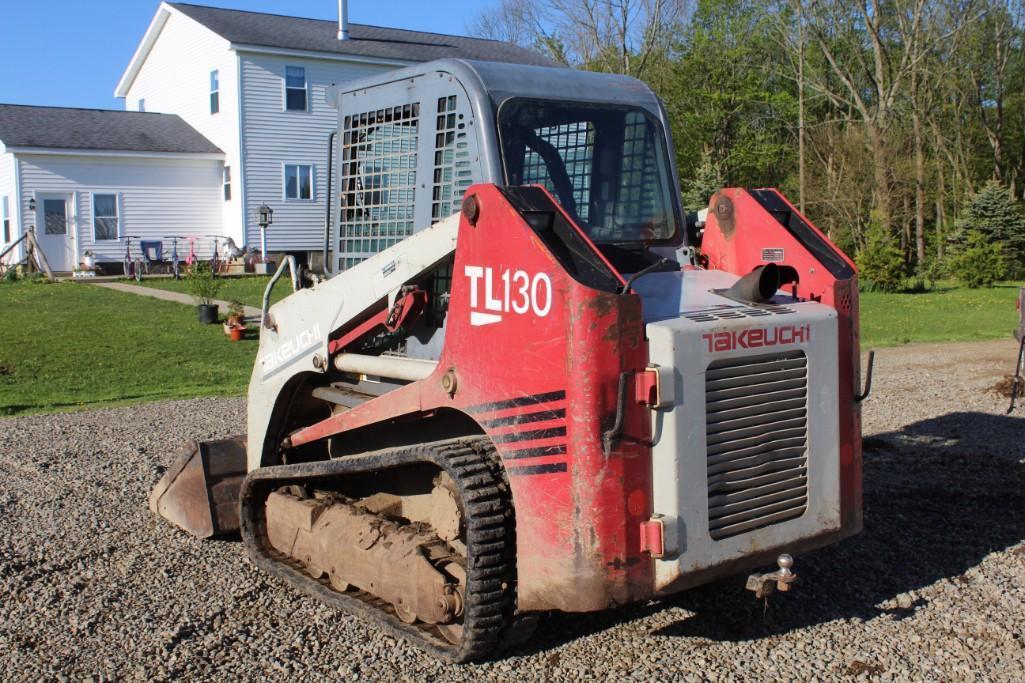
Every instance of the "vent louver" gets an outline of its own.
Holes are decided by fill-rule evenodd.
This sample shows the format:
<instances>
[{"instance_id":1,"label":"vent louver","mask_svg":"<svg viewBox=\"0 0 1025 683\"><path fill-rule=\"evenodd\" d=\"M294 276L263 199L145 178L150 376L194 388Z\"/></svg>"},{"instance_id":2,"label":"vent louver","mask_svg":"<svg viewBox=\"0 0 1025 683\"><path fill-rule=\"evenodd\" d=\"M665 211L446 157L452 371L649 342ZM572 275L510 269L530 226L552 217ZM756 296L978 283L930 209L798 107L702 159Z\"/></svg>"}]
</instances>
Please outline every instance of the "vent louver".
<instances>
[{"instance_id":1,"label":"vent louver","mask_svg":"<svg viewBox=\"0 0 1025 683\"><path fill-rule=\"evenodd\" d=\"M720 540L801 516L806 509L808 490L807 465L807 359L802 351L716 360L708 366L706 374L706 425L709 532L713 539Z\"/></svg>"}]
</instances>

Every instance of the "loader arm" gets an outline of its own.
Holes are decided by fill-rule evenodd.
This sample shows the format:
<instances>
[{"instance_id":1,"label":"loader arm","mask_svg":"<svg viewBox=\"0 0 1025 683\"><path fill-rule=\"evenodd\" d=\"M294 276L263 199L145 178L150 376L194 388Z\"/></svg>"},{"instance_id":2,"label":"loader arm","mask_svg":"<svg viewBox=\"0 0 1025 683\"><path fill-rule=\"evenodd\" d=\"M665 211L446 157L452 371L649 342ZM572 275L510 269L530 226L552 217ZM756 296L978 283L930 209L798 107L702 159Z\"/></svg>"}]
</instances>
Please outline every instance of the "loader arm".
<instances>
[{"instance_id":1,"label":"loader arm","mask_svg":"<svg viewBox=\"0 0 1025 683\"><path fill-rule=\"evenodd\" d=\"M267 433L270 427L280 422L281 414L290 399L286 389L295 386L297 378L306 375L320 375L327 372L332 342L378 314L389 311L397 299L401 299L403 286L455 252L459 221L457 213L410 237L312 288L302 289L271 307L269 311L275 329L263 329L248 393L248 470L257 469L278 446L281 435Z\"/></svg>"}]
</instances>

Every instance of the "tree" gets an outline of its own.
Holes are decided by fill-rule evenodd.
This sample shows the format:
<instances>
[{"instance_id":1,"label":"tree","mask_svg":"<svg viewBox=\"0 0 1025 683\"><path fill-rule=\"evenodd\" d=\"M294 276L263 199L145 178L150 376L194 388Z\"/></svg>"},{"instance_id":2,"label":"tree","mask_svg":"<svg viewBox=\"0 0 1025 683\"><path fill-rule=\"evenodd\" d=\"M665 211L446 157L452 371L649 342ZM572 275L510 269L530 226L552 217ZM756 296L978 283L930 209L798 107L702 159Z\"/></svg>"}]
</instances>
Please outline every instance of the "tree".
<instances>
[{"instance_id":1,"label":"tree","mask_svg":"<svg viewBox=\"0 0 1025 683\"><path fill-rule=\"evenodd\" d=\"M971 230L967 235L966 246L953 257L951 273L970 288L991 287L1006 276L1007 267L1002 243L992 241L982 230Z\"/></svg>"},{"instance_id":2,"label":"tree","mask_svg":"<svg viewBox=\"0 0 1025 683\"><path fill-rule=\"evenodd\" d=\"M975 233L988 242L1001 245L1007 258L1011 261L1011 270L1015 275L1025 270L1025 220L1020 207L1008 190L997 181L988 181L973 198L962 217L957 223L954 241L967 245Z\"/></svg>"},{"instance_id":3,"label":"tree","mask_svg":"<svg viewBox=\"0 0 1025 683\"><path fill-rule=\"evenodd\" d=\"M697 211L708 207L711 196L725 185L721 171L709 153L705 152L702 156L702 161L697 169L693 180L686 184L687 188L682 194L681 198L685 209Z\"/></svg>"},{"instance_id":4,"label":"tree","mask_svg":"<svg viewBox=\"0 0 1025 683\"><path fill-rule=\"evenodd\" d=\"M1025 190L1025 0L541 0L532 3L492 0L496 7L479 20L474 32L535 47L560 63L578 68L625 73L641 78L662 98L669 118L684 202L699 208L718 186L776 186L796 199L808 216L848 253L856 254L883 286L894 286L904 274L947 266L967 245L971 230L961 226L977 190L995 176L1019 199ZM999 237L1009 264L1025 271L1025 249L1010 232Z\"/></svg>"},{"instance_id":5,"label":"tree","mask_svg":"<svg viewBox=\"0 0 1025 683\"><path fill-rule=\"evenodd\" d=\"M668 83L659 92L666 101L672 124L680 170L685 188L695 171L709 164L714 165L725 185L760 186L779 184L781 170L792 166L796 151L794 121L797 106L795 87L780 71L779 64L784 58L783 48L772 33L772 25L763 3L756 0L699 0L687 29L673 46Z\"/></svg>"},{"instance_id":6,"label":"tree","mask_svg":"<svg viewBox=\"0 0 1025 683\"><path fill-rule=\"evenodd\" d=\"M866 243L859 251L856 258L861 277L867 288L889 292L899 291L904 274L903 269L903 255L894 242L891 232L875 214L866 233Z\"/></svg>"},{"instance_id":7,"label":"tree","mask_svg":"<svg viewBox=\"0 0 1025 683\"><path fill-rule=\"evenodd\" d=\"M492 9L480 15L470 27L472 33L481 37L504 40L536 48L560 64L644 78L664 54L672 37L676 34L688 4L685 0L540 0L536 2L523 2L519 0L497 0Z\"/></svg>"},{"instance_id":8,"label":"tree","mask_svg":"<svg viewBox=\"0 0 1025 683\"><path fill-rule=\"evenodd\" d=\"M898 119L899 105L913 74L930 51L941 45L959 31L966 17L963 12L948 12L945 3L921 0L789 0L792 4L801 7L811 41L821 56L825 69L811 62L805 76L808 87L830 100L834 105L855 115L863 128L873 157L873 170L875 211L884 227L892 229L891 159L887 136ZM928 28L938 26L945 30L929 32Z\"/></svg>"},{"instance_id":9,"label":"tree","mask_svg":"<svg viewBox=\"0 0 1025 683\"><path fill-rule=\"evenodd\" d=\"M1009 171L1006 106L1010 94L1022 89L1022 65L1021 24L1024 7L1021 0L981 0L981 17L965 47L963 64L968 86L966 94L974 106L977 116L992 150L992 178L1005 184L1014 182Z\"/></svg>"}]
</instances>

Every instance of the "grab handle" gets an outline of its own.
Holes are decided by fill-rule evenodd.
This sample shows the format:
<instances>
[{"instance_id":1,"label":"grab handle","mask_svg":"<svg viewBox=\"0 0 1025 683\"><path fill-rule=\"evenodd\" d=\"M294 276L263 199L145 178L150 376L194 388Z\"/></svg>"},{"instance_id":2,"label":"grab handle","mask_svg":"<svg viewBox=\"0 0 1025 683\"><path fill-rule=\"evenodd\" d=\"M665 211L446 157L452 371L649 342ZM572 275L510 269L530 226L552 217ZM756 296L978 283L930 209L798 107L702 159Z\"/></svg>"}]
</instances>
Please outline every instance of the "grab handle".
<instances>
[{"instance_id":1,"label":"grab handle","mask_svg":"<svg viewBox=\"0 0 1025 683\"><path fill-rule=\"evenodd\" d=\"M265 289L262 302L261 317L261 323L265 328L276 331L277 327L268 315L270 302L271 293L275 285L282 275L287 264L289 269L293 293L299 289L299 283L296 262L294 256L288 255L282 261Z\"/></svg>"},{"instance_id":2,"label":"grab handle","mask_svg":"<svg viewBox=\"0 0 1025 683\"><path fill-rule=\"evenodd\" d=\"M866 374L864 390L853 398L856 403L860 403L868 397L871 391L874 363L875 350L870 350L868 353Z\"/></svg>"}]
</instances>

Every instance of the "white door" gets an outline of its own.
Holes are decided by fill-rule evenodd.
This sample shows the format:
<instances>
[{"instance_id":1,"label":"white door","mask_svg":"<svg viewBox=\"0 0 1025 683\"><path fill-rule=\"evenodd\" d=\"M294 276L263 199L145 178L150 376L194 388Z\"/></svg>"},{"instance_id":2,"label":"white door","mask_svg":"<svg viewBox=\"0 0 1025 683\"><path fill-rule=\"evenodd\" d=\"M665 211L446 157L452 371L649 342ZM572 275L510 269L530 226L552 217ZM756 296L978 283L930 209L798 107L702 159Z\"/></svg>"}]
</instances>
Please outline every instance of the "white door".
<instances>
[{"instance_id":1,"label":"white door","mask_svg":"<svg viewBox=\"0 0 1025 683\"><path fill-rule=\"evenodd\" d=\"M70 225L70 196L59 195L37 196L36 204L37 218L36 237L52 271L71 271L75 265L72 250L72 237Z\"/></svg>"}]
</instances>

